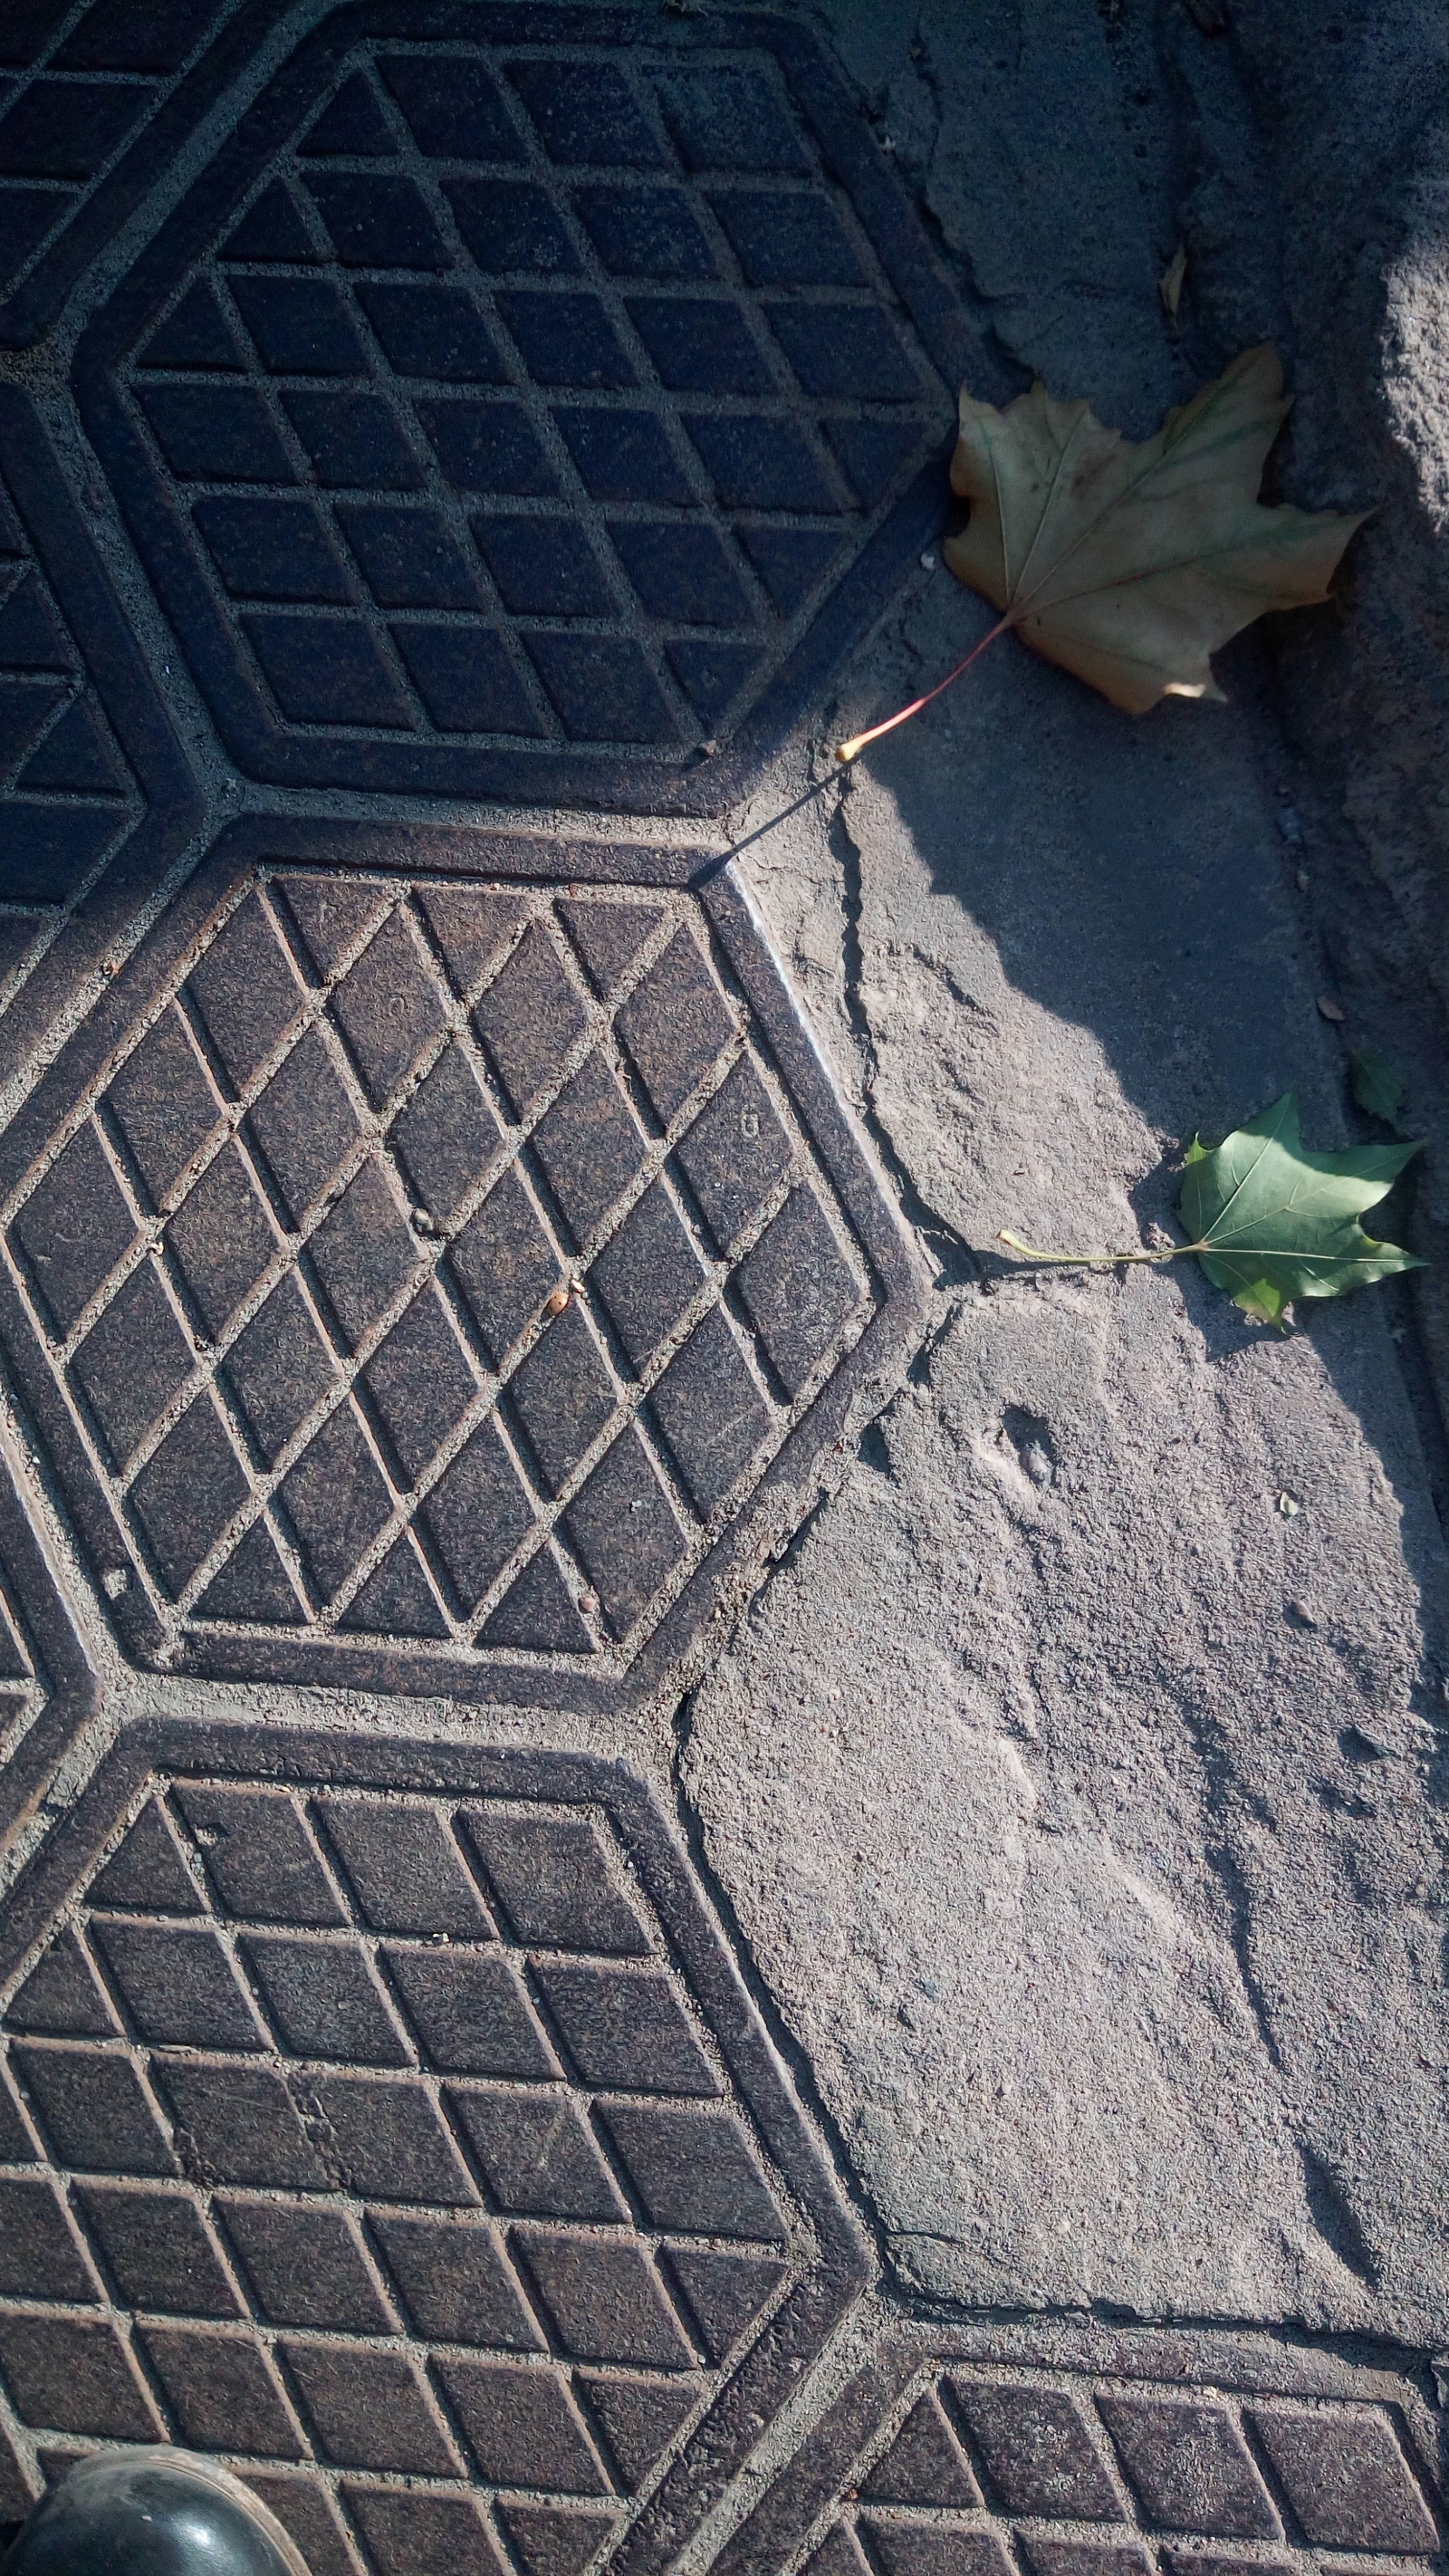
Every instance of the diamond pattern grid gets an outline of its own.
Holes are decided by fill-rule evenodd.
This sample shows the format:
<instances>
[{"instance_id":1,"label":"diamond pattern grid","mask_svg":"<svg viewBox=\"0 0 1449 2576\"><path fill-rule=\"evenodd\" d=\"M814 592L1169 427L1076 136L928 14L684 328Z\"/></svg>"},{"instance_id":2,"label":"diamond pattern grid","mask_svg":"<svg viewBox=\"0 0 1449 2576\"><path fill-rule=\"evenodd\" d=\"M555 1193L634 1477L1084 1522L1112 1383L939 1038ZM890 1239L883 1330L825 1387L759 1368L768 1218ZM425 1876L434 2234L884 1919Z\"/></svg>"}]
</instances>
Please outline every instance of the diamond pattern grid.
<instances>
[{"instance_id":1,"label":"diamond pattern grid","mask_svg":"<svg viewBox=\"0 0 1449 2576\"><path fill-rule=\"evenodd\" d=\"M108 724L11 495L0 501L0 885L3 889L0 935L7 969L23 965L40 929L91 879L117 841L134 826L140 807L139 789Z\"/></svg>"},{"instance_id":2,"label":"diamond pattern grid","mask_svg":"<svg viewBox=\"0 0 1449 2576\"><path fill-rule=\"evenodd\" d=\"M193 0L23 0L0 15L0 343L27 346L54 320L70 288L228 77L279 13L274 0L197 7ZM229 39L210 43L230 23Z\"/></svg>"},{"instance_id":3,"label":"diamond pattern grid","mask_svg":"<svg viewBox=\"0 0 1449 2576\"><path fill-rule=\"evenodd\" d=\"M203 182L96 332L77 379L97 436L226 738L256 775L310 782L701 810L734 793L735 767L712 756L743 728L782 730L824 675L811 636L829 607L828 663L873 612L880 542L905 561L939 514L945 482L906 502L950 437L957 331L904 197L873 163L851 191L864 130L848 111L817 132L833 83L802 39L772 26L625 50L584 14L476 12L474 41L427 6L396 10L391 34L342 50L323 33L240 130L249 184Z\"/></svg>"},{"instance_id":4,"label":"diamond pattern grid","mask_svg":"<svg viewBox=\"0 0 1449 2576\"><path fill-rule=\"evenodd\" d=\"M543 1670L622 1677L874 1311L871 1270L693 897L670 891L332 877L277 865L244 872L94 1076L6 1212L13 1273L129 1551L105 1586L123 1610L144 1596L163 1662L179 1654L201 1670L249 1638L266 1652L365 1643L416 1658L416 1688L434 1671L491 1673L525 1693Z\"/></svg>"},{"instance_id":5,"label":"diamond pattern grid","mask_svg":"<svg viewBox=\"0 0 1449 2576\"><path fill-rule=\"evenodd\" d=\"M862 2375L716 2562L730 2576L767 2566L803 2576L1007 2576L1014 2567L1038 2576L1263 2576L1345 2576L1353 2564L1412 2569L1443 2561L1444 2516L1402 2408L1364 2395L1327 2396L1294 2386L1290 2359L1283 2386L1163 2383L1113 2370L1042 2368L1028 2349L1009 2361L973 2357L911 2369L885 2359Z\"/></svg>"},{"instance_id":6,"label":"diamond pattern grid","mask_svg":"<svg viewBox=\"0 0 1449 2576\"><path fill-rule=\"evenodd\" d=\"M59 464L26 396L0 386L0 1082L26 1063L80 976L96 968L116 933L185 841L195 812L194 791L87 536L65 492Z\"/></svg>"},{"instance_id":7,"label":"diamond pattern grid","mask_svg":"<svg viewBox=\"0 0 1449 2576\"><path fill-rule=\"evenodd\" d=\"M304 1797L262 1784L149 1773L61 1921L25 1963L0 2023L0 2348L7 2511L84 2448L171 2438L219 2455L257 2485L305 2550L314 2576L449 2567L560 2576L614 2556L697 2423L815 2255L813 2236L769 2164L757 2127L604 1812L593 1806L330 1788Z\"/></svg>"}]
</instances>

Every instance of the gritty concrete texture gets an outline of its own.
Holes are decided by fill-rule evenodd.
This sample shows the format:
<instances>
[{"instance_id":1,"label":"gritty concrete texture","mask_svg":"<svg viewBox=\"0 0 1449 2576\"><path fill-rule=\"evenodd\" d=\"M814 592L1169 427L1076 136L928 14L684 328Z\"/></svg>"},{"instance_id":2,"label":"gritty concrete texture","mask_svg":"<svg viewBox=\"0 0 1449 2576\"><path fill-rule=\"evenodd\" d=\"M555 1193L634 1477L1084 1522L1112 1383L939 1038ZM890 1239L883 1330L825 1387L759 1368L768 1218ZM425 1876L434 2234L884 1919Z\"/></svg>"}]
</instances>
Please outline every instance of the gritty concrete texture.
<instances>
[{"instance_id":1,"label":"gritty concrete texture","mask_svg":"<svg viewBox=\"0 0 1449 2576\"><path fill-rule=\"evenodd\" d=\"M722 1924L761 2065L781 2063L875 2283L843 2323L808 2335L745 2429L759 2448L721 2493L717 2423L680 2435L675 2467L696 2501L658 2544L701 2570L798 2451L789 2514L735 2560L754 2576L858 2566L851 2492L946 2372L936 2460L983 2462L957 2383L974 2368L1070 2378L1131 2539L1158 2471L1127 2443L1122 2388L1150 2386L1164 2458L1178 2389L1213 2390L1219 2454L1251 2438L1256 2522L1180 2521L1189 2534L1320 2542L1252 2409L1321 2409L1363 2494L1320 2544L1429 2554L1432 2517L1413 2502L1449 2387L1445 1961L1446 1619L1445 1265L1265 1333L1188 1267L1038 1271L1003 1256L1001 1227L1062 1250L1146 1247L1171 1239L1183 1152L1296 1085L1314 1145L1381 1133L1351 1105L1345 1049L1369 1039L1403 1066L1414 1131L1449 1133L1442 994L1443 23L1416 0L1328 15L1297 0L989 0L888 10L844 0L792 13L837 56L948 277L986 394L1006 400L1036 371L1140 437L1241 346L1278 339L1300 396L1274 488L1305 504L1376 508L1330 607L1254 632L1219 659L1228 706L1167 705L1134 724L1005 638L940 705L839 777L829 747L940 677L990 621L921 548L879 624L741 804L692 822L450 801L432 776L410 793L239 777L82 424L71 373L77 342L324 6L308 0L260 36L245 75L179 143L46 335L0 365L33 404L206 808L191 848L98 928L68 1018L102 1025L114 971L238 817L283 862L318 833L375 870L384 834L555 836L578 847L578 873L675 884L686 846L723 863L773 939L825 1065L930 1282L911 1354L830 1424L677 1677L646 1703L470 1708L436 1690L138 1670L110 1589L86 1563L36 1420L8 1394L0 1434L45 1572L17 1590L17 1706L60 1708L11 1858L37 1931L16 1983L82 1883L72 1811L105 1755L135 1764L148 1726L246 1736L258 1781L374 1762L418 1799L492 1761L591 1757L622 1766L656 1807L678 1886ZM478 2475L529 2576L581 2568L593 2509L554 2507L526 2541ZM1383 1211L1384 1231L1449 1251L1438 1142ZM344 2505L324 2570L401 2564L380 2508ZM868 2547L904 2566L915 2512L969 2511L953 2493L885 2496ZM35 2394L0 2510L22 2510L57 2426ZM4 1101L12 1143L64 1033L58 1017ZM849 2425L814 2485L807 2444L843 2408ZM1175 323L1158 285L1180 244L1189 265ZM15 2414L36 2337L0 2377ZM706 36L671 0L669 44ZM108 2066L143 2046L105 2023ZM47 2144L37 2096L13 2134ZM95 2177L56 2147L65 2190Z\"/></svg>"},{"instance_id":2,"label":"gritty concrete texture","mask_svg":"<svg viewBox=\"0 0 1449 2576\"><path fill-rule=\"evenodd\" d=\"M1297 1084L1315 1138L1345 1134L1335 1041L1314 1006L1326 972L1281 816L1294 780L1253 652L1226 657L1233 710L1174 708L1127 726L1006 642L912 732L868 755L833 827L787 825L746 854L768 909L945 1275L938 1336L833 1506L811 1528L692 1707L684 1777L748 1938L809 2057L906 2280L941 2296L1291 2319L1442 2338L1449 2309L1443 2130L1443 1546L1400 1370L1407 1310L1388 1299L1316 1314L1286 1343L1254 1331L1189 1273L999 1277L989 1246L1004 1223L1047 1246L1133 1246L1170 1215L1179 1150ZM994 75L968 78L981 20L923 13L914 69L888 57L879 23L858 33L859 66L1013 354L1142 429L1172 385L1176 356L1152 286L1152 209L1123 116L1091 119L1094 226L1076 226L1078 145L1047 152L1043 14L1002 11ZM988 621L934 573L896 634L854 672L836 720L844 734L925 685ZM1113 43L1097 12L1057 11L1060 78L1109 100Z\"/></svg>"},{"instance_id":3,"label":"gritty concrete texture","mask_svg":"<svg viewBox=\"0 0 1449 2576\"><path fill-rule=\"evenodd\" d=\"M890 13L851 6L833 13L840 40L892 146L984 303L1005 363L1044 371L1058 392L1082 392L1136 436L1239 349L1271 337L1286 357L1297 408L1269 472L1276 493L1301 505L1373 512L1335 583L1338 609L1271 620L1257 641L1262 691L1293 754L1287 822L1352 1045L1371 1044L1393 1058L1406 1079L1408 1132L1442 1135L1449 1120L1449 968L1442 887L1449 837L1444 780L1449 664L1445 196L1449 166L1449 34L1433 1L1167 0L1026 8L991 0L976 10L922 7L906 40ZM1449 1383L1448 1206L1442 1154L1429 1156L1413 1186L1413 1239L1436 1267L1412 1292L1440 1386ZM1168 328L1154 290L1178 246L1188 259L1177 324Z\"/></svg>"},{"instance_id":4,"label":"gritty concrete texture","mask_svg":"<svg viewBox=\"0 0 1449 2576\"><path fill-rule=\"evenodd\" d=\"M1281 210L1281 282L1301 397L1282 466L1285 492L1308 505L1371 506L1374 514L1346 570L1341 619L1290 618L1270 647L1284 728L1312 766L1320 843L1311 860L1328 950L1358 1035L1396 1056L1409 1080L1415 1132L1445 1133L1449 956L1442 889L1449 842L1444 756L1449 730L1449 348L1449 36L1441 11L1406 0L1378 9L1247 3L1233 13L1243 87ZM1442 1154L1426 1164L1415 1203L1420 1248L1436 1262L1417 1299L1441 1386L1449 1377L1449 1319L1444 1264L1449 1218Z\"/></svg>"},{"instance_id":5,"label":"gritty concrete texture","mask_svg":"<svg viewBox=\"0 0 1449 2576\"><path fill-rule=\"evenodd\" d=\"M1434 1771L1444 1564L1384 1308L1342 1308L1284 1342L1250 1328L1190 1273L1009 1278L942 1294L939 1335L832 1506L809 1531L692 1707L685 1778L755 1953L806 2048L907 2278L973 2302L1108 2303L1148 2314L1274 2315L1432 2336L1446 2300ZM1171 1210L1163 1156L1298 1078L1317 1133L1337 1125L1301 939L1279 884L1272 823L1230 734L1118 734L1047 674L1006 656L938 729L936 784L905 746L847 799L842 826L859 873L859 981L851 990L869 1106L916 1196L957 1241L985 1248L1005 1221L1040 1243L1133 1245ZM1041 734L1096 739L1083 796L1040 773ZM1222 867L1234 868L1236 992L1220 996ZM1097 803L1090 867L1075 866L1084 802ZM993 819L963 834L960 813L991 800ZM772 884L782 916L797 878Z\"/></svg>"}]
</instances>

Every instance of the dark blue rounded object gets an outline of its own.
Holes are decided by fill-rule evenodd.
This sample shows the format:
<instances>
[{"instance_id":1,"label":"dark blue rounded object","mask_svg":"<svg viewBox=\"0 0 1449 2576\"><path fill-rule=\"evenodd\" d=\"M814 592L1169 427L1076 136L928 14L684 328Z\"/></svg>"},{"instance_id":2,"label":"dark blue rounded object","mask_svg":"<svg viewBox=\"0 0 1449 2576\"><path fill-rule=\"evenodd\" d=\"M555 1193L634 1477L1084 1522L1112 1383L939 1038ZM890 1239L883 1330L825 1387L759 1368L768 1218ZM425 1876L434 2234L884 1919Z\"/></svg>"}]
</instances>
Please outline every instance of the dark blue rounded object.
<instances>
[{"instance_id":1,"label":"dark blue rounded object","mask_svg":"<svg viewBox=\"0 0 1449 2576\"><path fill-rule=\"evenodd\" d=\"M305 2563L276 2517L238 2480L207 2459L166 2447L97 2454L81 2461L34 2508L0 2565L0 2576L309 2576Z\"/></svg>"}]
</instances>

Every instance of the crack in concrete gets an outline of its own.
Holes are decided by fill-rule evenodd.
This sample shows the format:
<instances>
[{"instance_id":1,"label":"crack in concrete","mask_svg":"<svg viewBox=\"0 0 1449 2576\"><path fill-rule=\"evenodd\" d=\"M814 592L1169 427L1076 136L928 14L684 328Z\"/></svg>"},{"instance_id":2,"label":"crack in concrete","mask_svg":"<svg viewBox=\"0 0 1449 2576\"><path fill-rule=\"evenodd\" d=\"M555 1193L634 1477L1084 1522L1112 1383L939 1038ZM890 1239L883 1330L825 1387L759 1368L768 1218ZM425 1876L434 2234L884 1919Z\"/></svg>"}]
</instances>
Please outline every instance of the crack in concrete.
<instances>
[{"instance_id":1,"label":"crack in concrete","mask_svg":"<svg viewBox=\"0 0 1449 2576\"><path fill-rule=\"evenodd\" d=\"M1206 1845L1204 1856L1222 1891L1226 1904L1228 1938L1245 1995L1271 2066L1281 2075L1284 2064L1281 2046L1274 2032L1268 2002L1251 1961L1252 1905L1244 1874L1229 1837L1230 1785L1233 1775L1232 1755L1223 1730L1189 1694L1183 1694L1182 1714L1202 1766L1207 1814L1219 1837Z\"/></svg>"},{"instance_id":2,"label":"crack in concrete","mask_svg":"<svg viewBox=\"0 0 1449 2576\"><path fill-rule=\"evenodd\" d=\"M938 1265L937 1288L979 1285L981 1273L978 1258L954 1224L923 1195L878 1106L879 1056L865 998L865 964L861 929L864 901L861 854L846 813L846 798L842 795L828 826L829 843L841 867L842 963L843 996L847 1024L860 1058L862 1112L870 1137L898 1193L904 1214L934 1252Z\"/></svg>"},{"instance_id":3,"label":"crack in concrete","mask_svg":"<svg viewBox=\"0 0 1449 2576\"><path fill-rule=\"evenodd\" d=\"M909 2317L999 2325L1089 2321L1144 2329L1160 2335L1164 2330L1249 2332L1284 2350L1330 2351L1360 2360L1371 2353L1396 2369L1422 2371L1423 2357L1418 2347L1358 2331L1325 2332L1212 2308L1173 2310L1169 2316L1105 2297L1073 2302L1046 2298L1032 2303L953 2298L910 2285L902 2250L912 2245L939 2245L956 2252L960 2239L924 2228L889 2234L892 2271L881 2296L895 2299ZM1350 2211L1347 2222L1361 2246L1363 2241ZM1335 2244L1332 2249L1345 2262L1350 2261Z\"/></svg>"},{"instance_id":4,"label":"crack in concrete","mask_svg":"<svg viewBox=\"0 0 1449 2576\"><path fill-rule=\"evenodd\" d=\"M1183 1712L1201 1759L1209 1815L1219 1828L1219 1838L1206 1846L1205 1857L1226 1898L1228 1938L1243 1990L1270 2063L1280 2077L1287 2071L1283 2050L1275 2032L1268 2000L1252 1963L1253 1902L1242 1867L1229 1839L1228 1826L1234 1777L1231 1753L1222 1729L1185 1698ZM1323 2156L1301 2136L1286 2103L1288 2133L1302 2172L1305 2205L1310 2221L1331 2253L1371 2290L1381 2287L1382 2271L1343 2182Z\"/></svg>"}]
</instances>

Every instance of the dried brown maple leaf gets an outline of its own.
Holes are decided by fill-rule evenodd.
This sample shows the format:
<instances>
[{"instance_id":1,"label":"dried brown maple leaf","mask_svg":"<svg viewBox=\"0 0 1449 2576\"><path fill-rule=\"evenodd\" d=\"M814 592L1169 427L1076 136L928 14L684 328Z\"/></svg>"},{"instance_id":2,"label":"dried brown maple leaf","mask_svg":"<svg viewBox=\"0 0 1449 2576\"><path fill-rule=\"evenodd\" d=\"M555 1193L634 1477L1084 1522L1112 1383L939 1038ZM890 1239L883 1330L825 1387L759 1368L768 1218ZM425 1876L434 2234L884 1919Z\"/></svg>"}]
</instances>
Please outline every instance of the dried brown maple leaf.
<instances>
[{"instance_id":1,"label":"dried brown maple leaf","mask_svg":"<svg viewBox=\"0 0 1449 2576\"><path fill-rule=\"evenodd\" d=\"M961 392L959 440L950 470L953 489L972 503L968 526L941 547L950 571L1002 611L1000 623L976 650L1007 629L1132 713L1143 713L1166 694L1219 698L1208 656L1263 612L1320 602L1349 538L1365 516L1261 506L1256 497L1267 453L1290 406L1276 352L1265 345L1242 355L1140 446L1097 421L1087 401L1058 402L1040 381L1002 411ZM847 760L886 725L840 747Z\"/></svg>"}]
</instances>

